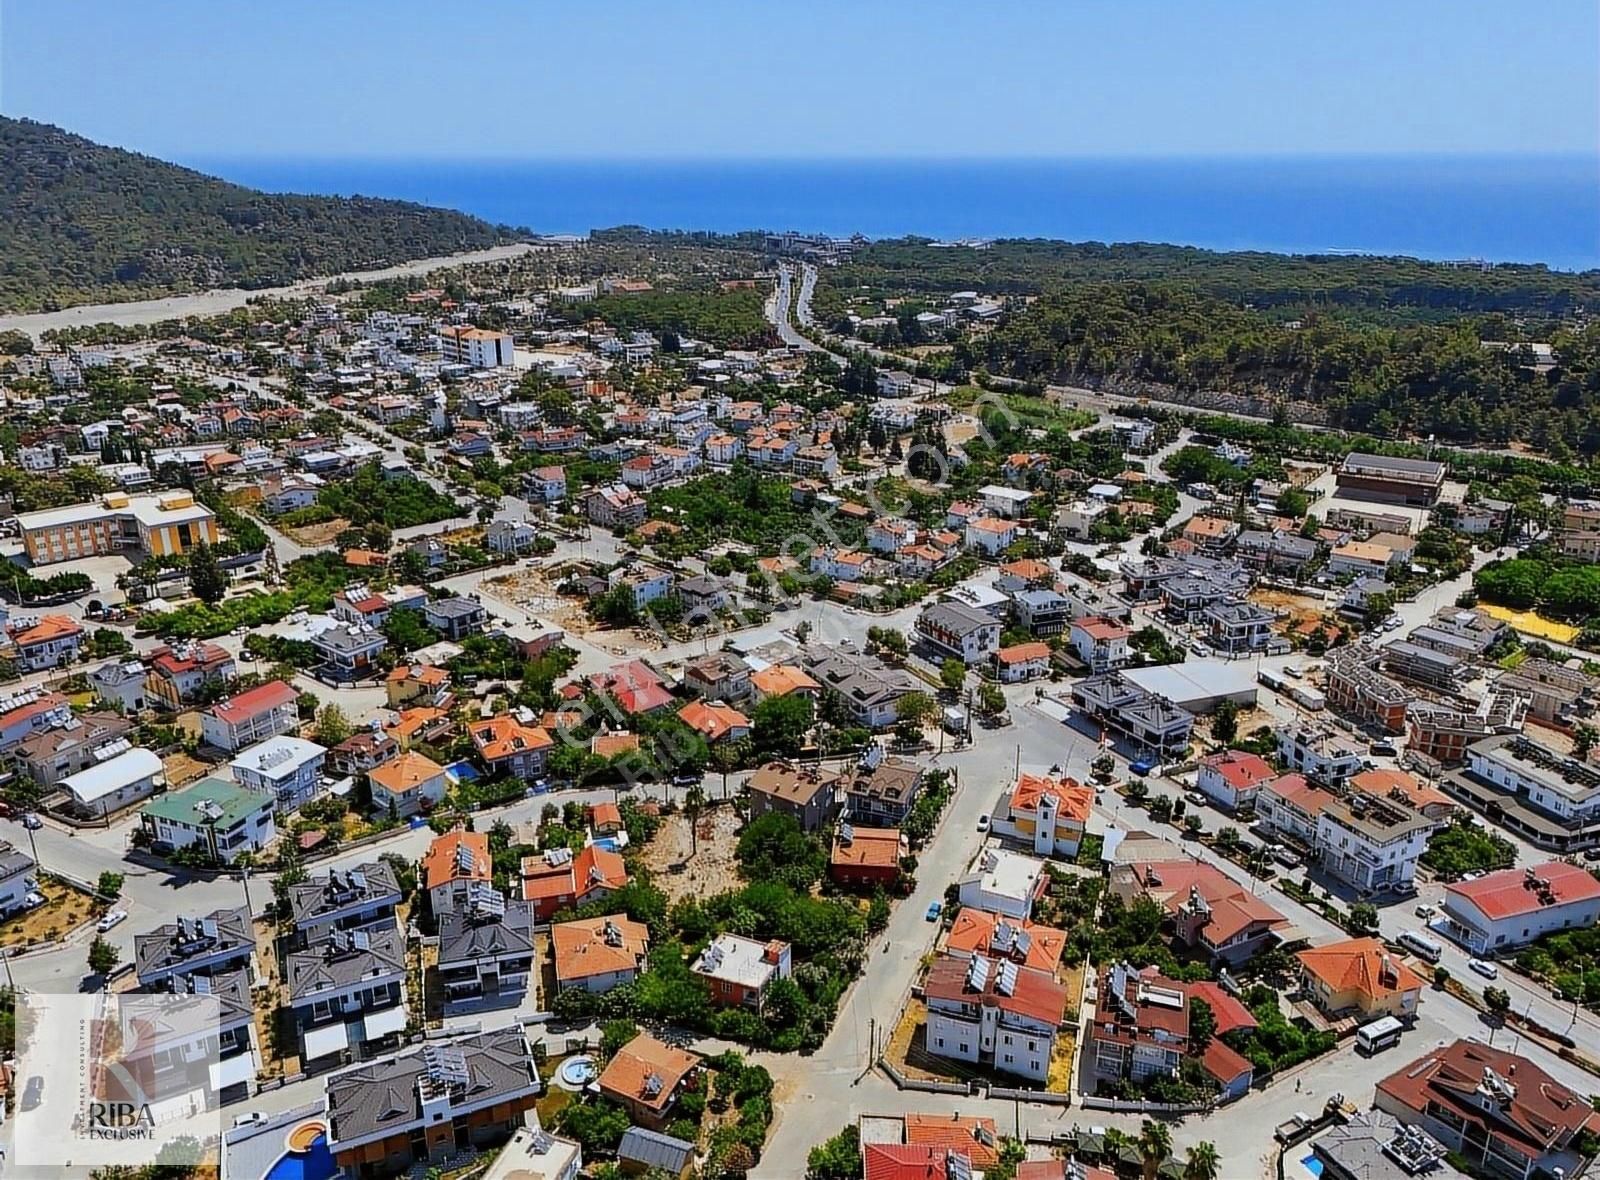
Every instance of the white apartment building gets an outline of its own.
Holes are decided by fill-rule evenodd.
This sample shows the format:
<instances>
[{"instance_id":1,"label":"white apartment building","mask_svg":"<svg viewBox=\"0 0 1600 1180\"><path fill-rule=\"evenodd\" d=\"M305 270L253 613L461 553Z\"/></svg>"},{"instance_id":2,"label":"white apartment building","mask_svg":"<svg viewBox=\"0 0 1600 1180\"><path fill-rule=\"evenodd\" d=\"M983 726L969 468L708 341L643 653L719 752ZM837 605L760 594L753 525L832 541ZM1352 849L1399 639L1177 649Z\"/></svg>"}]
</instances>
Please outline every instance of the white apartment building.
<instances>
[{"instance_id":1,"label":"white apartment building","mask_svg":"<svg viewBox=\"0 0 1600 1180\"><path fill-rule=\"evenodd\" d=\"M511 334L466 326L448 326L440 329L438 336L438 344L444 363L465 365L480 369L508 367L514 363L514 344Z\"/></svg>"},{"instance_id":2,"label":"white apartment building","mask_svg":"<svg viewBox=\"0 0 1600 1180\"><path fill-rule=\"evenodd\" d=\"M261 792L276 799L279 812L292 811L316 794L327 752L324 747L297 737L282 735L248 748L229 764L235 781L249 789Z\"/></svg>"},{"instance_id":3,"label":"white apartment building","mask_svg":"<svg viewBox=\"0 0 1600 1180\"><path fill-rule=\"evenodd\" d=\"M1590 928L1600 921L1600 883L1582 866L1552 860L1540 865L1506 869L1474 880L1447 884L1443 906L1445 932L1476 954L1493 953L1518 947L1560 930Z\"/></svg>"},{"instance_id":4,"label":"white apartment building","mask_svg":"<svg viewBox=\"0 0 1600 1180\"><path fill-rule=\"evenodd\" d=\"M1577 827L1600 822L1600 772L1594 766L1560 754L1520 734L1493 737L1467 748L1467 770L1470 775L1507 793L1568 826Z\"/></svg>"},{"instance_id":5,"label":"white apartment building","mask_svg":"<svg viewBox=\"0 0 1600 1180\"><path fill-rule=\"evenodd\" d=\"M1356 794L1329 802L1318 814L1314 845L1324 870L1363 891L1405 891L1413 885L1417 863L1427 846L1428 838L1436 826L1435 821L1397 802Z\"/></svg>"},{"instance_id":6,"label":"white apartment building","mask_svg":"<svg viewBox=\"0 0 1600 1180\"><path fill-rule=\"evenodd\" d=\"M934 961L923 984L927 1006L926 1047L935 1055L971 1063L980 1063L1042 1084L1047 1078L1056 1035L1065 1013L1066 991L1049 972L974 953L968 956L944 955Z\"/></svg>"}]
</instances>

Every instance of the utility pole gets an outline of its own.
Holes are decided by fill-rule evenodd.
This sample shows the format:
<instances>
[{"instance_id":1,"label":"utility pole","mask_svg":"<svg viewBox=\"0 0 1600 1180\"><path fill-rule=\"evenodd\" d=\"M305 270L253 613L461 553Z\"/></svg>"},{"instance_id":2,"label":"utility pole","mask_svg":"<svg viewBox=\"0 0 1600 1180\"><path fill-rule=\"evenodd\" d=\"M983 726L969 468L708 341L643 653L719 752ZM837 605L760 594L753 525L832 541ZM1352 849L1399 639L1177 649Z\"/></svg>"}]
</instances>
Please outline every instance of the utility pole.
<instances>
[{"instance_id":1,"label":"utility pole","mask_svg":"<svg viewBox=\"0 0 1600 1180\"><path fill-rule=\"evenodd\" d=\"M869 1017L869 1050L868 1069L870 1069L875 1061L877 1055L876 1032L876 1024L875 1017Z\"/></svg>"}]
</instances>

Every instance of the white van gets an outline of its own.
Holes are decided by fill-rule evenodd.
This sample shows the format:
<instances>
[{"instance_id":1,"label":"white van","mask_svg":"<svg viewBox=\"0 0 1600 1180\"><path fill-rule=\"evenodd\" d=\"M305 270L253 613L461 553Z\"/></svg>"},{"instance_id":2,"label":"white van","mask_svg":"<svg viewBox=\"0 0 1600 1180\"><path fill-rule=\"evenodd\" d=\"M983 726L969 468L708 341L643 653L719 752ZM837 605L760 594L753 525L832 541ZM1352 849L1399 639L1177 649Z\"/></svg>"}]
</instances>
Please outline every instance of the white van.
<instances>
[{"instance_id":1,"label":"white van","mask_svg":"<svg viewBox=\"0 0 1600 1180\"><path fill-rule=\"evenodd\" d=\"M1407 930L1399 936L1398 942L1426 962L1437 963L1442 958L1443 948L1439 942L1417 931Z\"/></svg>"},{"instance_id":2,"label":"white van","mask_svg":"<svg viewBox=\"0 0 1600 1180\"><path fill-rule=\"evenodd\" d=\"M1401 1022L1393 1016L1386 1016L1366 1023L1357 1029L1356 1038L1357 1051L1369 1056L1388 1048L1398 1043L1403 1029Z\"/></svg>"}]
</instances>

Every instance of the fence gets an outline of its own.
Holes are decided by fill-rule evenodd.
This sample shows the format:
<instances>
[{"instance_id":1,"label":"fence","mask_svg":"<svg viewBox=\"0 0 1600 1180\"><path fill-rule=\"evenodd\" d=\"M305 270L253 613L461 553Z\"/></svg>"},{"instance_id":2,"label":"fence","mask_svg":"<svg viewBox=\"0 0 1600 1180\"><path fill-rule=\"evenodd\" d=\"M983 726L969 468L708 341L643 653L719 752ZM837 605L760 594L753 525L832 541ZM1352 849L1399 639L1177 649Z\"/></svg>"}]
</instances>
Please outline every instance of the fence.
<instances>
[{"instance_id":1,"label":"fence","mask_svg":"<svg viewBox=\"0 0 1600 1180\"><path fill-rule=\"evenodd\" d=\"M1214 1103L1174 1104L1150 1102L1142 1100L1127 1100L1086 1095L1079 1100L1085 1110L1102 1110L1114 1112L1179 1115L1213 1110Z\"/></svg>"},{"instance_id":2,"label":"fence","mask_svg":"<svg viewBox=\"0 0 1600 1180\"><path fill-rule=\"evenodd\" d=\"M987 1092L988 1098L994 1100L1009 1100L1067 1107L1071 1105L1071 1097L1069 1093L999 1087L990 1085Z\"/></svg>"},{"instance_id":3,"label":"fence","mask_svg":"<svg viewBox=\"0 0 1600 1180\"><path fill-rule=\"evenodd\" d=\"M877 1064L895 1083L898 1088L933 1093L971 1096L974 1092L972 1085L967 1083L941 1082L907 1078L892 1066L887 1060L880 1058Z\"/></svg>"}]
</instances>

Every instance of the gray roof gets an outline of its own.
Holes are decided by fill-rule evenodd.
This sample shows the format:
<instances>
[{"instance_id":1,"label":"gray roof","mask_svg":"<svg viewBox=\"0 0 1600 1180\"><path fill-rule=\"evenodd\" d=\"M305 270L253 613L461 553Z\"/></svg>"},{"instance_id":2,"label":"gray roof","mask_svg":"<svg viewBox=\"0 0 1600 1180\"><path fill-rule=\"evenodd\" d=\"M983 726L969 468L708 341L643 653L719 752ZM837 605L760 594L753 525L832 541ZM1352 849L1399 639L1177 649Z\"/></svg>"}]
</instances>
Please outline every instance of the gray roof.
<instances>
[{"instance_id":1,"label":"gray roof","mask_svg":"<svg viewBox=\"0 0 1600 1180\"><path fill-rule=\"evenodd\" d=\"M1272 614L1252 603L1245 601L1226 601L1211 604L1206 610L1206 617L1227 624L1258 624L1269 625L1273 620Z\"/></svg>"},{"instance_id":2,"label":"gray roof","mask_svg":"<svg viewBox=\"0 0 1600 1180\"><path fill-rule=\"evenodd\" d=\"M957 602L942 601L924 608L917 622L925 621L957 633L966 633L982 627L998 625L995 619L987 613Z\"/></svg>"},{"instance_id":3,"label":"gray roof","mask_svg":"<svg viewBox=\"0 0 1600 1180\"><path fill-rule=\"evenodd\" d=\"M366 629L358 630L348 626L339 626L321 632L312 639L315 645L335 651L357 652L366 650L375 643L386 644L386 640L381 633Z\"/></svg>"},{"instance_id":4,"label":"gray roof","mask_svg":"<svg viewBox=\"0 0 1600 1180\"><path fill-rule=\"evenodd\" d=\"M469 618L476 614L484 613L484 608L478 603L466 598L457 596L427 603L424 609L426 613L449 618Z\"/></svg>"},{"instance_id":5,"label":"gray roof","mask_svg":"<svg viewBox=\"0 0 1600 1180\"><path fill-rule=\"evenodd\" d=\"M849 651L825 645L809 645L801 649L799 657L805 669L826 688L837 692L864 706L876 701L886 703L898 700L902 695L922 690L922 683L905 670L891 667L874 657L858 651Z\"/></svg>"},{"instance_id":6,"label":"gray roof","mask_svg":"<svg viewBox=\"0 0 1600 1180\"><path fill-rule=\"evenodd\" d=\"M208 977L191 976L184 979L175 976L170 980L172 993L180 995L211 995L217 997L222 1027L229 1027L244 1020L253 1020L254 1004L248 972L242 967L214 973ZM206 978L206 983L197 985L201 978Z\"/></svg>"},{"instance_id":7,"label":"gray roof","mask_svg":"<svg viewBox=\"0 0 1600 1180\"><path fill-rule=\"evenodd\" d=\"M1395 1140L1402 1124L1394 1117L1381 1111L1362 1111L1344 1123L1335 1125L1311 1144L1314 1153L1343 1174L1361 1177L1365 1180L1411 1180L1418 1172L1404 1168L1385 1150L1385 1146ZM1443 1160L1441 1146L1438 1162L1424 1173L1433 1180L1449 1180L1462 1174Z\"/></svg>"},{"instance_id":8,"label":"gray roof","mask_svg":"<svg viewBox=\"0 0 1600 1180\"><path fill-rule=\"evenodd\" d=\"M118 686L136 681L142 682L147 674L144 665L136 660L121 659L108 662L93 670L89 675L92 682L110 687Z\"/></svg>"},{"instance_id":9,"label":"gray roof","mask_svg":"<svg viewBox=\"0 0 1600 1180\"><path fill-rule=\"evenodd\" d=\"M289 899L292 918L297 927L313 923L320 918L352 908L362 908L383 903L397 904L401 893L393 869L382 860L360 864L354 870L336 871L290 887Z\"/></svg>"},{"instance_id":10,"label":"gray roof","mask_svg":"<svg viewBox=\"0 0 1600 1180\"><path fill-rule=\"evenodd\" d=\"M1445 464L1436 461L1375 455L1370 453L1352 452L1346 458L1342 466L1343 471L1356 473L1432 479L1442 479L1445 473Z\"/></svg>"},{"instance_id":11,"label":"gray roof","mask_svg":"<svg viewBox=\"0 0 1600 1180\"><path fill-rule=\"evenodd\" d=\"M532 906L524 900L507 901L504 915L476 915L467 907L441 915L439 919L439 966L441 970L454 963L465 963L482 958L494 958L531 953L534 947Z\"/></svg>"},{"instance_id":12,"label":"gray roof","mask_svg":"<svg viewBox=\"0 0 1600 1180\"><path fill-rule=\"evenodd\" d=\"M32 857L8 844L0 843L0 881L7 880L16 875L33 871L37 866Z\"/></svg>"},{"instance_id":13,"label":"gray roof","mask_svg":"<svg viewBox=\"0 0 1600 1180\"><path fill-rule=\"evenodd\" d=\"M365 980L405 974L405 946L399 930L389 929L355 931L348 943L331 941L322 943L308 950L292 952L285 959L283 974L293 1002L314 992L345 987Z\"/></svg>"},{"instance_id":14,"label":"gray roof","mask_svg":"<svg viewBox=\"0 0 1600 1180\"><path fill-rule=\"evenodd\" d=\"M424 1056L424 1045L411 1051L381 1059L330 1077L326 1088L331 1147L337 1152L343 1144L396 1134L423 1125L421 1087L432 1086ZM469 1080L464 1087L450 1095L452 1110L475 1109L521 1097L535 1098L541 1083L520 1027L514 1025L460 1039L430 1042L426 1048L455 1050L464 1056Z\"/></svg>"},{"instance_id":15,"label":"gray roof","mask_svg":"<svg viewBox=\"0 0 1600 1180\"><path fill-rule=\"evenodd\" d=\"M713 577L702 575L686 579L678 583L678 592L694 597L710 597L726 592L726 587L722 581Z\"/></svg>"},{"instance_id":16,"label":"gray roof","mask_svg":"<svg viewBox=\"0 0 1600 1180\"><path fill-rule=\"evenodd\" d=\"M695 1145L674 1137L633 1125L625 1133L617 1149L618 1159L639 1163L647 1167L660 1168L674 1175L680 1174L695 1155Z\"/></svg>"},{"instance_id":17,"label":"gray roof","mask_svg":"<svg viewBox=\"0 0 1600 1180\"><path fill-rule=\"evenodd\" d=\"M203 918L179 918L135 939L135 966L140 978L163 972L182 973L182 966L232 952L244 955L253 954L255 949L254 931L248 912L243 906L233 909L219 909Z\"/></svg>"},{"instance_id":18,"label":"gray roof","mask_svg":"<svg viewBox=\"0 0 1600 1180\"><path fill-rule=\"evenodd\" d=\"M1066 608L1068 603L1065 597L1053 589L1028 589L1017 592L1013 597L1015 602L1022 604L1034 611L1051 608Z\"/></svg>"}]
</instances>

